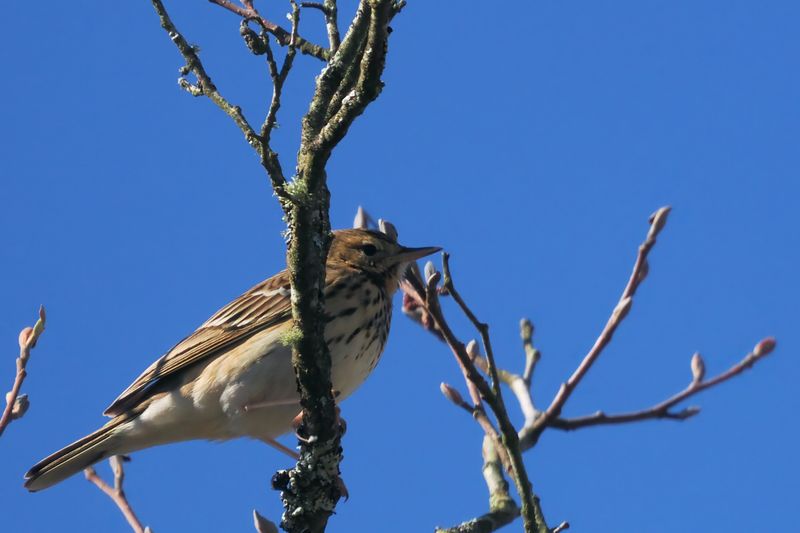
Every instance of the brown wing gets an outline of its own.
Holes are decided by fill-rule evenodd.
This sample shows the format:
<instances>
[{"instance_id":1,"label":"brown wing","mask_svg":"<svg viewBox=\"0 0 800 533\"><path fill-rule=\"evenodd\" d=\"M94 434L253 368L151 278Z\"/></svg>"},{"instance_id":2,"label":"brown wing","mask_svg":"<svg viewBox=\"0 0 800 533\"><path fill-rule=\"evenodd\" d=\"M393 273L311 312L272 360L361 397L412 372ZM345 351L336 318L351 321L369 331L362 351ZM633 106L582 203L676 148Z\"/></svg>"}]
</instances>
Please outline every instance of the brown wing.
<instances>
[{"instance_id":1,"label":"brown wing","mask_svg":"<svg viewBox=\"0 0 800 533\"><path fill-rule=\"evenodd\" d=\"M205 322L193 333L184 339L146 369L106 410L104 414L110 416L119 415L139 403L147 391L157 382L203 360L217 356L235 345L248 339L255 333L291 318L290 285L288 274L284 271L254 287L221 309Z\"/></svg>"}]
</instances>

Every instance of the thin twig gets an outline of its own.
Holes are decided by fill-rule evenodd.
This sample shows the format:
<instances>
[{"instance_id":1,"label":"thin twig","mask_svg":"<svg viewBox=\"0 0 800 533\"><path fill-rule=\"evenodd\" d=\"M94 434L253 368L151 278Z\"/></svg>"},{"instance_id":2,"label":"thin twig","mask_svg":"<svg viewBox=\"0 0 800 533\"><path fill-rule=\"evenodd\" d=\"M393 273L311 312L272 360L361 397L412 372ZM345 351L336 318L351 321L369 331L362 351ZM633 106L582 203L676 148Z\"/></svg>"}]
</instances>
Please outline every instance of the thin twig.
<instances>
[{"instance_id":1,"label":"thin twig","mask_svg":"<svg viewBox=\"0 0 800 533\"><path fill-rule=\"evenodd\" d=\"M711 379L704 381L692 381L685 389L665 400L647 409L626 413L608 415L602 412L575 418L559 418L552 421L549 426L563 430L573 430L585 427L600 425L619 424L641 421L651 419L663 419L684 420L700 413L700 408L692 406L676 412L670 411L673 407L691 397L705 390L720 384L740 374L751 367L774 349L777 342L771 337L763 340L738 363Z\"/></svg>"},{"instance_id":2,"label":"thin twig","mask_svg":"<svg viewBox=\"0 0 800 533\"><path fill-rule=\"evenodd\" d=\"M489 493L489 512L450 528L437 528L435 533L491 533L512 522L520 515L520 509L508 493L508 484L503 476L502 466L497 454L498 449L489 437L485 436L483 440L482 454L484 459L483 474Z\"/></svg>"},{"instance_id":3,"label":"thin twig","mask_svg":"<svg viewBox=\"0 0 800 533\"><path fill-rule=\"evenodd\" d=\"M517 490L521 499L521 513L526 533L536 531L542 533L549 532L537 498L533 496L532 488L523 461L517 432L510 420L507 411L498 401L489 385L477 369L463 344L455 337L442 312L436 287L441 275L437 272L428 278L425 293L425 301L426 307L451 350L455 355L465 374L465 380L473 383L480 392L482 398L490 407L498 421L503 443L508 452L513 469L513 476Z\"/></svg>"},{"instance_id":4,"label":"thin twig","mask_svg":"<svg viewBox=\"0 0 800 533\"><path fill-rule=\"evenodd\" d=\"M444 396L454 404L470 414L478 423L484 431L485 435L491 439L492 443L496 446L499 457L506 471L511 473L513 469L506 449L502 444L502 440L497 430L489 419L482 404L474 405L471 406L467 403L456 389L445 383L441 383L440 388Z\"/></svg>"},{"instance_id":5,"label":"thin twig","mask_svg":"<svg viewBox=\"0 0 800 533\"><path fill-rule=\"evenodd\" d=\"M649 270L647 259L649 253L655 244L658 235L666 223L670 207L659 208L650 218L650 227L645 241L640 245L635 263L631 275L625 288L606 325L593 346L567 381L562 384L558 392L543 416L535 423L528 437L534 443L550 421L559 417L562 409L572 393L611 340L615 331L627 315L632 305L632 299L637 289L646 276Z\"/></svg>"},{"instance_id":6,"label":"thin twig","mask_svg":"<svg viewBox=\"0 0 800 533\"><path fill-rule=\"evenodd\" d=\"M161 0L151 0L159 19L161 26L175 45L186 62L186 66L181 69L182 76L178 79L180 86L195 96L205 95L231 118L244 135L247 142L263 157L258 136L245 117L240 107L232 104L222 96L210 78L198 56L196 48L191 45L177 29L171 20ZM191 72L197 79L197 85L192 84L184 77Z\"/></svg>"},{"instance_id":7,"label":"thin twig","mask_svg":"<svg viewBox=\"0 0 800 533\"><path fill-rule=\"evenodd\" d=\"M336 52L340 44L340 35L338 25L338 9L336 0L324 0L324 12L326 23L326 27L329 39L329 47L332 54Z\"/></svg>"},{"instance_id":8,"label":"thin twig","mask_svg":"<svg viewBox=\"0 0 800 533\"><path fill-rule=\"evenodd\" d=\"M535 512L534 499L531 485L527 478L527 473L521 458L518 433L510 421L506 424L501 419L509 420L503 396L489 333L489 327L487 323L480 321L463 299L455 287L449 268L449 253L443 253L443 286L447 294L453 297L457 304L480 334L486 355L486 360L491 383L493 396L492 409L498 419L503 440L503 444L507 447L510 457L519 456L519 461L512 459L514 466L513 472L522 504L522 513L526 532L542 526L546 529L546 525L540 524Z\"/></svg>"},{"instance_id":9,"label":"thin twig","mask_svg":"<svg viewBox=\"0 0 800 533\"><path fill-rule=\"evenodd\" d=\"M497 379L509 386L519 403L526 420L519 432L519 450L524 451L533 447L542 431L548 427L564 430L572 430L596 425L629 423L650 419L665 419L684 420L698 413L700 408L688 407L679 411L671 410L679 403L707 389L723 383L745 371L774 350L777 341L771 337L765 338L738 363L713 378L705 380L705 364L698 353L691 358L692 380L685 389L658 404L644 410L610 415L601 412L577 418L547 418L535 408L530 388L534 367L540 356L532 341L533 325L525 319L520 322L520 333L526 353L525 367L522 376L497 368L496 373ZM661 208L651 217L649 234L640 247L633 270L614 313L593 347L550 405L550 411L561 408L571 392L611 339L613 332L622 320L630 307L631 299L648 272L647 256L654 245L656 236L664 227L669 208ZM459 344L455 344L436 300L436 292L429 287L438 281L438 273L427 274L427 288L419 279L419 269L411 268L401 287L404 292L404 311L430 331L446 341L470 376L474 375L461 357ZM452 528L436 530L441 533L489 533L506 524L507 514L491 512ZM489 375L491 367L489 360L481 357L474 340L464 350L475 368ZM475 382L483 397L488 386L476 370ZM563 522L549 533L561 532L569 528L569 523ZM467 306L459 304L473 323L478 322ZM431 323L427 323L420 318L426 316L419 311L429 314ZM487 435L485 442L491 447L494 443ZM456 296L457 303L461 296Z\"/></svg>"},{"instance_id":10,"label":"thin twig","mask_svg":"<svg viewBox=\"0 0 800 533\"><path fill-rule=\"evenodd\" d=\"M534 329L532 322L528 318L523 318L520 322L520 334L526 356L526 360L522 378L527 386L530 388L535 367L541 357L539 350L534 347L532 340Z\"/></svg>"},{"instance_id":11,"label":"thin twig","mask_svg":"<svg viewBox=\"0 0 800 533\"><path fill-rule=\"evenodd\" d=\"M325 17L329 43L330 54L334 54L340 43L340 36L338 26L338 9L336 4L336 0L327 0L324 2L316 2L308 1L300 2L300 6L304 8L319 10Z\"/></svg>"},{"instance_id":12,"label":"thin twig","mask_svg":"<svg viewBox=\"0 0 800 533\"><path fill-rule=\"evenodd\" d=\"M524 418L523 428L532 425L541 413L535 408L529 386L524 380L522 376L506 370L498 368L497 370L500 381L507 385L517 399ZM484 373L488 373L488 364L487 360L480 356L475 340L467 344L467 351L477 365Z\"/></svg>"},{"instance_id":13,"label":"thin twig","mask_svg":"<svg viewBox=\"0 0 800 533\"><path fill-rule=\"evenodd\" d=\"M326 12L326 9L324 5L320 2L300 2L300 6L304 8L315 9L316 9L324 13Z\"/></svg>"},{"instance_id":14,"label":"thin twig","mask_svg":"<svg viewBox=\"0 0 800 533\"><path fill-rule=\"evenodd\" d=\"M442 284L447 294L453 297L456 302L463 312L478 331L480 335L486 354L488 366L488 374L491 379L492 390L501 408L505 409L498 375L489 334L489 328L488 324L479 320L463 299L455 287L450 273L449 260L449 253L442 253L443 271L443 280Z\"/></svg>"},{"instance_id":15,"label":"thin twig","mask_svg":"<svg viewBox=\"0 0 800 533\"><path fill-rule=\"evenodd\" d=\"M252 3L246 3L243 7L229 0L209 0L210 2L238 15L245 19L258 19L263 27L276 38L277 42L282 46L288 46L292 42L291 32L261 16L259 12L253 7ZM294 41L294 45L304 54L313 56L323 61L327 61L330 55L329 51L323 47L312 43L301 37L297 36Z\"/></svg>"},{"instance_id":16,"label":"thin twig","mask_svg":"<svg viewBox=\"0 0 800 533\"><path fill-rule=\"evenodd\" d=\"M89 467L84 470L85 478L95 485L111 499L120 510L134 532L135 533L146 533L151 532L150 527L144 527L141 522L135 514L125 494L123 486L124 478L124 470L122 464L123 459L120 456L114 455L109 460L114 476L114 483L113 487L106 483L97 473L93 467Z\"/></svg>"},{"instance_id":17,"label":"thin twig","mask_svg":"<svg viewBox=\"0 0 800 533\"><path fill-rule=\"evenodd\" d=\"M271 134L277 124L277 114L281 104L281 97L284 84L292 67L296 52L295 42L299 25L299 10L296 3L292 1L292 30L287 52L280 69L279 70L266 33L266 28L262 25L262 39L264 44L268 67L273 86L272 97L266 117L262 125L260 138L262 149L260 154L262 164L267 171L271 181L273 189L281 202L285 212L289 209L289 202L295 201L286 189L287 181L283 172L278 153L271 148ZM261 19L256 20L261 24Z\"/></svg>"},{"instance_id":18,"label":"thin twig","mask_svg":"<svg viewBox=\"0 0 800 533\"><path fill-rule=\"evenodd\" d=\"M28 395L20 395L21 386L27 375L26 365L30 357L31 348L35 347L38 338L45 329L46 315L44 307L40 306L38 319L33 327L27 327L20 331L18 341L20 350L16 362L16 374L11 390L5 395L6 404L0 419L0 437L11 421L23 417L29 406Z\"/></svg>"}]
</instances>

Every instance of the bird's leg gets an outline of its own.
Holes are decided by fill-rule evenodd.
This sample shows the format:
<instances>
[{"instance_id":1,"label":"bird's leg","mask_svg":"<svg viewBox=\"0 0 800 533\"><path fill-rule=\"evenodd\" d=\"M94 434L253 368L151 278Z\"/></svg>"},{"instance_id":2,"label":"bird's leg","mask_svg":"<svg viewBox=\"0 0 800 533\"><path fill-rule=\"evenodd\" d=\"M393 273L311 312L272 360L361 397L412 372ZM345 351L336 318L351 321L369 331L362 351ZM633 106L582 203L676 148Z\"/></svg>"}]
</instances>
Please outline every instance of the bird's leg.
<instances>
[{"instance_id":1,"label":"bird's leg","mask_svg":"<svg viewBox=\"0 0 800 533\"><path fill-rule=\"evenodd\" d=\"M295 435L298 440L307 444L311 441L300 433L302 428L303 418L303 412L302 410L293 418L292 425L295 430ZM345 421L341 416L341 410L337 404L335 409L336 417L335 424L338 424L340 430L340 434L343 435L346 431L347 426ZM345 500L349 500L349 492L343 480L340 476L337 476L336 483L341 495ZM337 399L341 392L333 390L333 397Z\"/></svg>"},{"instance_id":2,"label":"bird's leg","mask_svg":"<svg viewBox=\"0 0 800 533\"><path fill-rule=\"evenodd\" d=\"M289 405L295 404L299 403L297 399L288 399L284 400L274 400L261 402L257 402L252 404L245 405L243 409L247 412L257 409L273 407Z\"/></svg>"},{"instance_id":3,"label":"bird's leg","mask_svg":"<svg viewBox=\"0 0 800 533\"><path fill-rule=\"evenodd\" d=\"M267 438L263 438L262 441L276 449L284 453L296 461L299 460L300 456L299 454L290 448L282 444L276 440Z\"/></svg>"},{"instance_id":4,"label":"bird's leg","mask_svg":"<svg viewBox=\"0 0 800 533\"><path fill-rule=\"evenodd\" d=\"M303 420L303 412L302 410L293 418L292 425L295 430L295 436L301 441L305 443L309 443L309 439L300 434L300 430ZM345 434L347 427L345 420L341 416L341 410L337 403L335 410L336 417L335 424L339 425L341 435ZM334 389L332 392L335 399L340 396L340 392Z\"/></svg>"}]
</instances>

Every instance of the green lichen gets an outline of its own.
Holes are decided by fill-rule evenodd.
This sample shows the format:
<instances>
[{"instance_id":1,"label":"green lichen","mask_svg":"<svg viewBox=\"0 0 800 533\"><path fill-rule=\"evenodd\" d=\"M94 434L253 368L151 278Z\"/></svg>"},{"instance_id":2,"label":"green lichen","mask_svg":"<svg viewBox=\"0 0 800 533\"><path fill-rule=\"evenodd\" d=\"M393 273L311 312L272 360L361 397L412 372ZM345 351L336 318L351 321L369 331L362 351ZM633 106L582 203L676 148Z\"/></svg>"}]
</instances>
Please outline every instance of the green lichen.
<instances>
[{"instance_id":1,"label":"green lichen","mask_svg":"<svg viewBox=\"0 0 800 533\"><path fill-rule=\"evenodd\" d=\"M308 183L306 179L295 179L286 185L286 191L294 200L296 204L305 205L310 205L314 197L309 190Z\"/></svg>"},{"instance_id":2,"label":"green lichen","mask_svg":"<svg viewBox=\"0 0 800 533\"><path fill-rule=\"evenodd\" d=\"M301 341L303 337L303 333L301 329L294 326L288 330L281 335L279 340L282 345L291 347L297 345Z\"/></svg>"}]
</instances>

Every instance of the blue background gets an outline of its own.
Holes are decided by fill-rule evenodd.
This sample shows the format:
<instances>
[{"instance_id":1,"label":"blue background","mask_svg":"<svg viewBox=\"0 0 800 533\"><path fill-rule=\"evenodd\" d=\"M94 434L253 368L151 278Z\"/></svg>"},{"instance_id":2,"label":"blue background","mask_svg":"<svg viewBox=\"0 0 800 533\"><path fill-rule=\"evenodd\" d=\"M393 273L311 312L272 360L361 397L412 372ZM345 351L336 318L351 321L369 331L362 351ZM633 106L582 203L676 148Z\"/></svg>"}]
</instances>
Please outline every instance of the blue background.
<instances>
[{"instance_id":1,"label":"blue background","mask_svg":"<svg viewBox=\"0 0 800 533\"><path fill-rule=\"evenodd\" d=\"M520 370L523 359L516 326L521 316L532 317L543 358L535 377L536 397L545 404L592 344L621 292L652 211L667 203L674 207L629 318L564 411L568 415L646 407L687 385L691 353L702 351L711 376L730 366L768 334L779 338L778 351L745 375L695 399L704 411L685 424L667 421L548 434L525 459L550 524L569 519L575 531L642 532L703 531L789 531L798 492L798 282L798 183L800 4L791 2L718 1L453 3L413 1L394 24L383 94L353 128L329 164L333 226L348 227L358 204L395 223L407 245L442 245L452 252L456 280L480 317L490 322L500 365ZM284 266L281 213L251 149L231 122L206 99L193 99L175 85L180 58L146 1L103 3L80 1L6 4L0 24L4 105L0 107L0 209L2 388L11 386L18 329L31 323L40 302L49 310L48 328L33 355L25 387L32 408L0 438L0 495L4 531L128 531L127 525L108 499L79 476L41 494L29 495L21 488L22 474L33 462L102 424L101 410L151 361L237 294ZM349 425L342 468L352 499L339 505L329 531L427 531L484 513L488 501L480 470L480 428L440 396L440 381L464 388L449 350L397 313L384 359L366 384L343 408ZM288 460L260 443L240 441L221 444L192 442L135 453L125 486L137 512L156 532L251 531L251 508L277 521L281 506L268 478ZM223 93L259 124L270 93L263 59L248 54L238 38L238 18L206 2L168 2L174 20L190 41L200 44L205 64ZM287 86L276 143L289 173L318 61L299 56ZM322 40L320 14L304 12L303 35ZM265 15L283 21L284 4L261 2ZM452 308L453 322L465 340L474 334ZM341 2L343 28L355 3Z\"/></svg>"}]
</instances>

